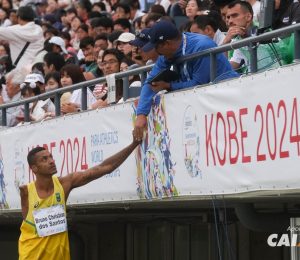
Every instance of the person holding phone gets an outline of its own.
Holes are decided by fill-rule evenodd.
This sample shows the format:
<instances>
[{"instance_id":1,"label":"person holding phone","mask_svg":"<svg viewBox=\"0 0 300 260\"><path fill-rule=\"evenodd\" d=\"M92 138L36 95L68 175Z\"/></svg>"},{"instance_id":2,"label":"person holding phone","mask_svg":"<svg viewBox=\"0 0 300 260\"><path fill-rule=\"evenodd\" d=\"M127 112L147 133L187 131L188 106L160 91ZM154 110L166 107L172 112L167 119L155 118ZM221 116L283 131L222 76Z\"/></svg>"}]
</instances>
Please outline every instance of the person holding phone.
<instances>
[{"instance_id":1,"label":"person holding phone","mask_svg":"<svg viewBox=\"0 0 300 260\"><path fill-rule=\"evenodd\" d=\"M203 57L176 65L175 64L176 59L182 56L202 51L217 46L211 39L204 35L189 33L180 33L174 24L165 20L160 20L150 29L149 34L148 41L142 48L144 52L148 52L154 50L160 55L155 64L152 70L149 74L142 88L140 97L137 108L137 118L135 123L134 136L138 141L142 140L144 130L147 123L147 116L151 108L153 95L162 90L167 90L169 91L183 89L209 83L210 81L210 60L209 56ZM231 78L239 76L232 68L226 57L222 54L217 54L217 68L216 72L218 80ZM179 79L170 82L162 81L157 81L153 82L152 79L162 70L170 69L172 66L177 68Z\"/></svg>"}]
</instances>

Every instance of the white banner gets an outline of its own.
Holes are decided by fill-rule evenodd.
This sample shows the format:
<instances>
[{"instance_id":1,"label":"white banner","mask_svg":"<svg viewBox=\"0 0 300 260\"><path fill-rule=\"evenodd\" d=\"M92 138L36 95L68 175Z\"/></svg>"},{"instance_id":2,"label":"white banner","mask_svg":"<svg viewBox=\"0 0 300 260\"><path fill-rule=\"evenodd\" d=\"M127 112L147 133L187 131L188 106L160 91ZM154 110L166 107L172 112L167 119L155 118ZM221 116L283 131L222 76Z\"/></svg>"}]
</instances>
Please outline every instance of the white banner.
<instances>
[{"instance_id":1,"label":"white banner","mask_svg":"<svg viewBox=\"0 0 300 260\"><path fill-rule=\"evenodd\" d=\"M252 191L283 190L300 188L300 181L298 168L300 153L300 120L299 113L300 90L298 84L300 66L296 65L214 85L165 95L156 99L148 119L148 131L142 144L119 168L112 173L83 187L73 190L69 199L69 204L80 204L179 196L230 194L242 193ZM8 207L12 209L20 208L18 186L34 180L34 176L29 170L26 160L27 152L34 146L45 146L52 152L57 164L58 176L63 176L74 171L80 171L101 163L104 159L131 143L131 133L134 125L135 103L126 103L99 110L59 118L27 126L11 128L0 133L0 204L2 208Z\"/></svg>"}]
</instances>

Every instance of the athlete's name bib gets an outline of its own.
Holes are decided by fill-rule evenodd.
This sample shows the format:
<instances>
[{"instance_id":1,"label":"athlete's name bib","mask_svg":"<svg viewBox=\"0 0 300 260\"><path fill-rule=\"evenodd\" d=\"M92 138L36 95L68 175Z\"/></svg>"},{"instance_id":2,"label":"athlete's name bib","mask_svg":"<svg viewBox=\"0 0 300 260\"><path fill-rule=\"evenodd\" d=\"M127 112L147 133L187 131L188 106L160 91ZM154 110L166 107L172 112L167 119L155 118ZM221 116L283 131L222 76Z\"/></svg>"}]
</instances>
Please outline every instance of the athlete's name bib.
<instances>
[{"instance_id":1,"label":"athlete's name bib","mask_svg":"<svg viewBox=\"0 0 300 260\"><path fill-rule=\"evenodd\" d=\"M67 223L65 210L63 205L56 205L54 206L37 210L33 211L33 216L37 231L39 237L43 237L67 231Z\"/></svg>"}]
</instances>

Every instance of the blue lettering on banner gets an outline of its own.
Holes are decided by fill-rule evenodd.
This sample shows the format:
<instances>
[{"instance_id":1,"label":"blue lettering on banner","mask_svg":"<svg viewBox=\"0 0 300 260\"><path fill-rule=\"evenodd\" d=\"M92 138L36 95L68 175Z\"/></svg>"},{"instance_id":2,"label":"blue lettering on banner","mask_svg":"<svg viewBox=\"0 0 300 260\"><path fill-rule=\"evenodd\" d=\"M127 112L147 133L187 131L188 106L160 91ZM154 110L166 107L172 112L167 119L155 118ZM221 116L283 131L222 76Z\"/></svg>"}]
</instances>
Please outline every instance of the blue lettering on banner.
<instances>
[{"instance_id":1,"label":"blue lettering on banner","mask_svg":"<svg viewBox=\"0 0 300 260\"><path fill-rule=\"evenodd\" d=\"M103 150L96 150L91 152L92 163L94 164L98 164L102 162L103 160Z\"/></svg>"},{"instance_id":2,"label":"blue lettering on banner","mask_svg":"<svg viewBox=\"0 0 300 260\"><path fill-rule=\"evenodd\" d=\"M102 177L107 178L120 177L120 169L118 168L112 172L111 173L104 176Z\"/></svg>"},{"instance_id":3,"label":"blue lettering on banner","mask_svg":"<svg viewBox=\"0 0 300 260\"><path fill-rule=\"evenodd\" d=\"M118 143L118 131L114 131L112 132L108 132L92 134L91 137L91 147L94 147L104 145L114 144Z\"/></svg>"},{"instance_id":4,"label":"blue lettering on banner","mask_svg":"<svg viewBox=\"0 0 300 260\"><path fill-rule=\"evenodd\" d=\"M95 133L91 134L91 155L92 165L94 166L99 164L104 161L105 158L104 153L103 146L109 145L118 144L119 140L118 131L113 131L109 132L105 132ZM111 173L104 176L105 178L109 178L120 177L120 169L118 168L112 172Z\"/></svg>"}]
</instances>

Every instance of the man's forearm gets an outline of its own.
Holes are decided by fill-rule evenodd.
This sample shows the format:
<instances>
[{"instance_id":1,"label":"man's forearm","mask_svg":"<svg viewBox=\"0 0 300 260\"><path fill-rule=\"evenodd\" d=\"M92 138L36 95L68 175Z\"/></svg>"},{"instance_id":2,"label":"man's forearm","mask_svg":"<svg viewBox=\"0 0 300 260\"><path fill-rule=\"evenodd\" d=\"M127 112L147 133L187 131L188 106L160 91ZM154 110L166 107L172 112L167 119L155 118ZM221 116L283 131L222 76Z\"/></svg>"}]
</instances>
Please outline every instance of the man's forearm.
<instances>
[{"instance_id":1,"label":"man's forearm","mask_svg":"<svg viewBox=\"0 0 300 260\"><path fill-rule=\"evenodd\" d=\"M133 142L122 150L114 155L113 155L102 162L101 164L94 167L88 170L86 174L83 174L84 181L83 185L89 182L97 179L105 175L110 173L120 166L129 156L139 143L135 142Z\"/></svg>"},{"instance_id":2,"label":"man's forearm","mask_svg":"<svg viewBox=\"0 0 300 260\"><path fill-rule=\"evenodd\" d=\"M122 150L114 155L111 156L105 160L100 164L102 166L100 167L105 167L105 174L112 172L114 170L120 166L129 156L139 143L135 142L133 142L128 146L126 147Z\"/></svg>"}]
</instances>

